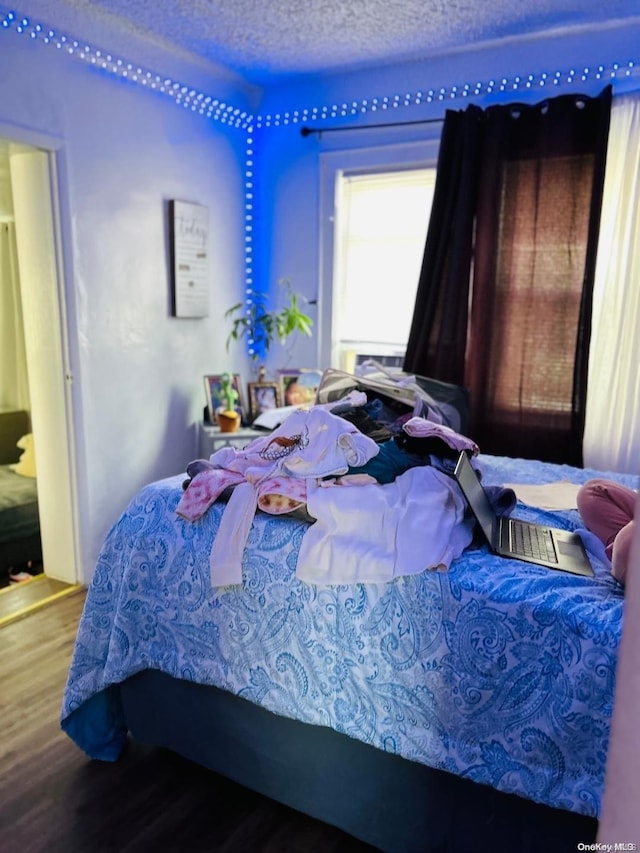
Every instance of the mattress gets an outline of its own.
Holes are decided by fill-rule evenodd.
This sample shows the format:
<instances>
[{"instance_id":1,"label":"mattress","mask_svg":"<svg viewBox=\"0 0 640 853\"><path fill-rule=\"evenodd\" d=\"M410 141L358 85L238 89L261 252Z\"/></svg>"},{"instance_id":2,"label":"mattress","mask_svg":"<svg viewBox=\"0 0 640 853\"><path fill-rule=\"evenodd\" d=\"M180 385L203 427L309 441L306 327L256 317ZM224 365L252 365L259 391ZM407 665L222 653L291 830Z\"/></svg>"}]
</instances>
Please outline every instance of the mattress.
<instances>
[{"instance_id":1,"label":"mattress","mask_svg":"<svg viewBox=\"0 0 640 853\"><path fill-rule=\"evenodd\" d=\"M14 472L9 465L1 465L0 470L0 544L28 537L39 534L39 522L36 479L22 476Z\"/></svg>"},{"instance_id":2,"label":"mattress","mask_svg":"<svg viewBox=\"0 0 640 853\"><path fill-rule=\"evenodd\" d=\"M299 581L294 570L308 522L257 513L244 554L242 586L211 588L207 559L225 506L216 503L195 525L176 516L182 474L144 487L106 537L86 599L62 705L61 726L90 757L113 761L121 754L127 734L117 685L138 671L157 670L179 679L217 686L277 714L312 725L327 727L395 755L552 806L597 817L601 801L624 598L596 539L582 531L596 577L578 577L491 555L485 545L474 545L453 562L449 571L399 577L389 583L316 586ZM478 462L486 485L571 481L579 484L601 472L537 462L480 455ZM581 529L577 511L550 512L518 504L517 515L568 529ZM629 477L608 475L634 486Z\"/></svg>"}]
</instances>

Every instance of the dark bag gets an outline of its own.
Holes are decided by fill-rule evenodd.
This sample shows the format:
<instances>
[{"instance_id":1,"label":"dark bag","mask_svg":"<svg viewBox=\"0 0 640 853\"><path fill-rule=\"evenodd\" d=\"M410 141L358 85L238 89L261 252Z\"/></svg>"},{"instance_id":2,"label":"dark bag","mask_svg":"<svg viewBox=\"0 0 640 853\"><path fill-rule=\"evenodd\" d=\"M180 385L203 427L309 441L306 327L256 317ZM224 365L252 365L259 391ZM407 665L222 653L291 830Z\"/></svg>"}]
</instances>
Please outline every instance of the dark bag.
<instances>
[{"instance_id":1,"label":"dark bag","mask_svg":"<svg viewBox=\"0 0 640 853\"><path fill-rule=\"evenodd\" d=\"M411 413L448 426L463 435L467 429L469 411L468 392L465 388L425 377L416 376L385 368L375 362L367 362L358 368L359 374L351 374L331 368L324 371L318 390L316 403L331 403L341 399L353 390L366 392L368 400L378 399L401 415Z\"/></svg>"}]
</instances>

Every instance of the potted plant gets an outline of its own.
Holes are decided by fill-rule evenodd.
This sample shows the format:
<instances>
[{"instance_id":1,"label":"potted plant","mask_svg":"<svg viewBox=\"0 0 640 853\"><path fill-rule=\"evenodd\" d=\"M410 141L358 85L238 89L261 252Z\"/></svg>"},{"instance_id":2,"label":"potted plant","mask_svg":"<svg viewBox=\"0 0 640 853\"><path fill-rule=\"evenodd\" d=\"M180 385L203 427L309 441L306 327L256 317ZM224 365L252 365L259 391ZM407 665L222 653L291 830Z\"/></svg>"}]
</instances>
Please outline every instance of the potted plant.
<instances>
[{"instance_id":1,"label":"potted plant","mask_svg":"<svg viewBox=\"0 0 640 853\"><path fill-rule=\"evenodd\" d=\"M284 279L279 282L281 287L286 289L284 306L278 309L267 310L265 294L256 294L248 310L243 303L238 303L225 311L225 318L233 318L232 325L227 341L227 351L231 342L246 338L250 344L250 357L254 363L266 357L273 343L277 338L283 345L290 335L297 332L308 336L312 334L313 321L300 307L300 303L304 298L292 290L290 282ZM233 316L242 311L239 316Z\"/></svg>"}]
</instances>

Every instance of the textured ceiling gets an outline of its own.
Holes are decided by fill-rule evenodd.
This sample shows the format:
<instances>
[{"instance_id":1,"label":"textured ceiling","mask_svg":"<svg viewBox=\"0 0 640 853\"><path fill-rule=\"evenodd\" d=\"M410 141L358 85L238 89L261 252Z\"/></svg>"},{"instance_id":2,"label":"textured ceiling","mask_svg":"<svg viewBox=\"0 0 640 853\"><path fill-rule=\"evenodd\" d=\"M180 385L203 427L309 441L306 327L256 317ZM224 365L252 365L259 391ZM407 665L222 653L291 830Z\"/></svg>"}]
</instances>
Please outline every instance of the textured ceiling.
<instances>
[{"instance_id":1,"label":"textured ceiling","mask_svg":"<svg viewBox=\"0 0 640 853\"><path fill-rule=\"evenodd\" d=\"M86 14L116 23L134 34L153 39L182 54L187 53L237 72L253 83L267 84L282 76L345 70L424 57L476 43L524 36L531 33L586 27L599 28L609 21L640 16L640 0L57 0L56 4L78 13L77 35L82 37L81 20Z\"/></svg>"}]
</instances>

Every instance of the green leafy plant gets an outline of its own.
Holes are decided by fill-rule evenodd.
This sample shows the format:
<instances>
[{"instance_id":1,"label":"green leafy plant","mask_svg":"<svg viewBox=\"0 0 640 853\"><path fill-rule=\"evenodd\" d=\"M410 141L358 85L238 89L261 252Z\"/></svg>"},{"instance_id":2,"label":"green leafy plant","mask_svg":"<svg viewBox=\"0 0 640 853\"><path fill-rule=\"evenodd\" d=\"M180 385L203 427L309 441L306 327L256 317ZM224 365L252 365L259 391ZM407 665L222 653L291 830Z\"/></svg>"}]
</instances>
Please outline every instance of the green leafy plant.
<instances>
[{"instance_id":1,"label":"green leafy plant","mask_svg":"<svg viewBox=\"0 0 640 853\"><path fill-rule=\"evenodd\" d=\"M251 342L251 358L254 362L266 356L277 338L284 345L290 335L297 332L308 336L312 334L313 321L300 307L300 303L304 298L292 290L289 280L282 280L279 285L286 289L283 308L267 310L266 295L257 293L248 309L243 303L237 303L225 312L225 318L233 318L232 325L226 344L228 352L230 343L245 338ZM242 312L239 316L235 316L238 312Z\"/></svg>"}]
</instances>

